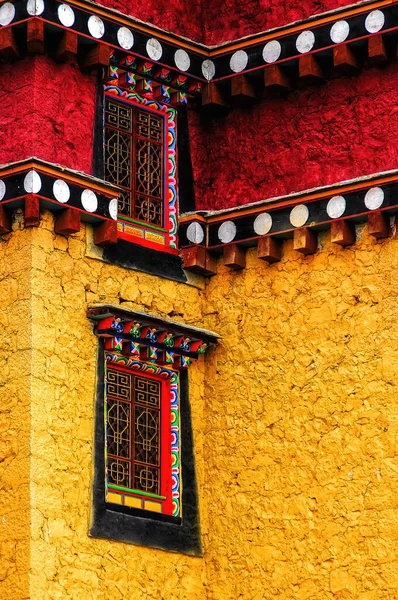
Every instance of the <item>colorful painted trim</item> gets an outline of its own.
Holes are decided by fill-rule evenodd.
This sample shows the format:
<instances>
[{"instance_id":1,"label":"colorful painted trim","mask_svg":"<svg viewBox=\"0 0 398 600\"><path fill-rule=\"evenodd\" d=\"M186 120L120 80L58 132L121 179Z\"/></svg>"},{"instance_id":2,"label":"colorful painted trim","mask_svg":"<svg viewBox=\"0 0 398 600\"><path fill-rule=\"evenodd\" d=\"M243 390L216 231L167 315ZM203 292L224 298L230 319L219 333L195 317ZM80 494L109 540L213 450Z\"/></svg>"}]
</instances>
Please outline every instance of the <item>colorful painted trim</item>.
<instances>
[{"instance_id":1,"label":"colorful painted trim","mask_svg":"<svg viewBox=\"0 0 398 600\"><path fill-rule=\"evenodd\" d=\"M165 380L169 380L170 386L171 436L171 471L172 517L181 517L182 508L181 503L181 464L179 440L179 378L177 372L153 364L149 364L117 354L105 352L105 380L107 380L107 365L109 364L156 376ZM109 484L105 477L105 493L107 502L134 508L138 508L162 514L164 497L143 493L139 491ZM106 410L107 405L105 401L105 437L107 433L107 417ZM107 461L107 449L105 444L105 465Z\"/></svg>"},{"instance_id":2,"label":"colorful painted trim","mask_svg":"<svg viewBox=\"0 0 398 600\"><path fill-rule=\"evenodd\" d=\"M173 107L160 103L150 98L141 96L133 92L129 92L113 85L106 85L105 94L111 97L116 97L123 101L144 107L161 115L165 118L165 136L166 140L165 165L165 224L166 234L162 234L157 230L146 224L138 226L122 219L118 219L118 229L129 236L144 239L151 243L164 246L173 249L177 249L177 216L178 200L177 177L176 146L177 124L177 112Z\"/></svg>"}]
</instances>

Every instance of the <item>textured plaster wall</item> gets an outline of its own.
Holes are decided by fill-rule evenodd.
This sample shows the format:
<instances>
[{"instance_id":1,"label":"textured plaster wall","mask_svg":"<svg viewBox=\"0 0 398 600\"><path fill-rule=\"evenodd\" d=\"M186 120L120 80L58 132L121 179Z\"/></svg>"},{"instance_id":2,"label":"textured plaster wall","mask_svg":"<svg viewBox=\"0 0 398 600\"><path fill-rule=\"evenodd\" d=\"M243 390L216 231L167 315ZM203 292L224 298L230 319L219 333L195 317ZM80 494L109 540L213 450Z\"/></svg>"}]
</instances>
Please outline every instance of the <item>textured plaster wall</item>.
<instances>
[{"instance_id":1,"label":"textured plaster wall","mask_svg":"<svg viewBox=\"0 0 398 600\"><path fill-rule=\"evenodd\" d=\"M31 232L20 232L17 220L14 225L14 232L0 240L0 600L26 600L29 596L30 533L29 529L30 521L29 455L30 415L31 351L31 299L30 276L31 250L29 245Z\"/></svg>"},{"instance_id":2,"label":"textured plaster wall","mask_svg":"<svg viewBox=\"0 0 398 600\"><path fill-rule=\"evenodd\" d=\"M0 64L0 165L34 156L88 173L92 173L93 137L95 105L96 76L83 74L77 66L69 64L57 64L45 56L38 55L12 64Z\"/></svg>"},{"instance_id":3,"label":"textured plaster wall","mask_svg":"<svg viewBox=\"0 0 398 600\"><path fill-rule=\"evenodd\" d=\"M151 312L193 324L201 323L201 305L199 289L128 270L85 257L85 231L68 238L54 235L51 215L47 215L39 228L32 231L33 381L31 403L32 435L31 443L32 481L32 507L31 600L65 600L186 599L204 600L203 559L88 537L93 469L93 424L98 341L86 316L87 304L93 302L107 302L119 304L121 298L125 299L123 306ZM199 487L202 492L204 478L202 440L203 383L204 365L200 364L192 370L190 383Z\"/></svg>"},{"instance_id":4,"label":"textured plaster wall","mask_svg":"<svg viewBox=\"0 0 398 600\"><path fill-rule=\"evenodd\" d=\"M5 429L6 457L11 447L15 462L0 463L11 491L13 526L4 535L7 578L1 584L0 598L39 600L125 600L187 600L328 599L391 600L398 595L397 545L398 527L397 389L398 385L397 297L398 237L377 242L360 226L356 245L345 249L330 244L328 233L321 236L319 253L306 258L293 251L289 240L284 246L282 261L270 267L257 259L255 249L249 251L247 269L234 273L221 266L204 288L178 284L101 262L86 239L86 230L68 238L54 235L52 216L44 213L40 228L14 232L0 247L9 258L10 286L3 296L10 309L2 314L7 326L5 346L12 338L14 364L3 387L12 391L2 410L10 406ZM204 558L197 558L88 537L93 463L93 433L97 340L85 315L88 302L119 302L123 305L215 329L223 336L220 346L190 370L190 387L203 540ZM29 444L31 488L27 491ZM30 373L32 386L21 395ZM29 591L26 575L29 564L31 569Z\"/></svg>"},{"instance_id":5,"label":"textured plaster wall","mask_svg":"<svg viewBox=\"0 0 398 600\"><path fill-rule=\"evenodd\" d=\"M247 0L241 3L234 0L219 0L215 2L210 0L203 0L203 17L205 24L205 43L217 45L222 42L261 32L271 28L283 26L292 22L310 17L310 16L341 7L356 4L351 0L307 0L303 2L296 0L291 0L287 2L283 0Z\"/></svg>"},{"instance_id":6,"label":"textured plaster wall","mask_svg":"<svg viewBox=\"0 0 398 600\"><path fill-rule=\"evenodd\" d=\"M343 77L333 80L318 88L309 88L293 92L285 98L263 100L251 108L232 110L228 116L207 123L190 110L190 130L197 203L199 208L220 209L290 193L380 171L398 168L397 134L398 130L398 62L382 69L369 69L354 77Z\"/></svg>"},{"instance_id":7,"label":"textured plaster wall","mask_svg":"<svg viewBox=\"0 0 398 600\"><path fill-rule=\"evenodd\" d=\"M391 600L398 597L397 541L398 537L398 462L397 445L398 409L398 341L395 333L398 319L397 293L398 238L376 243L362 228L357 231L361 241L346 250L330 243L329 233L322 237L320 252L306 258L293 251L291 242L285 243L282 261L270 267L257 259L255 250L249 251L247 269L234 273L220 266L217 276L209 281L206 294L207 323L224 336L219 349L207 368L204 427L206 476L205 501L208 523L206 562L210 600L238 598L248 600L325 600L329 598L364 600Z\"/></svg>"}]
</instances>

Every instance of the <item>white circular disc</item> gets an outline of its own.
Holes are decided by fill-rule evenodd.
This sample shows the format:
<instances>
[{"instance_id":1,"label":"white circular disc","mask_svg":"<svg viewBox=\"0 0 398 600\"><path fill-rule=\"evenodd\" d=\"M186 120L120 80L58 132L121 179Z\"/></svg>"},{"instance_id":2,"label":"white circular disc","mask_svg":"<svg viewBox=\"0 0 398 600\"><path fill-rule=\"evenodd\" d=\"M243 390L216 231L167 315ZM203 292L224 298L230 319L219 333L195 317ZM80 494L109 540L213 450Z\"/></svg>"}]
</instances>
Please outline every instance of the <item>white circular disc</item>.
<instances>
[{"instance_id":1,"label":"white circular disc","mask_svg":"<svg viewBox=\"0 0 398 600\"><path fill-rule=\"evenodd\" d=\"M153 60L159 61L162 56L163 51L160 43L157 39L153 38L151 38L147 41L146 46L146 50L149 57Z\"/></svg>"},{"instance_id":2,"label":"white circular disc","mask_svg":"<svg viewBox=\"0 0 398 600\"><path fill-rule=\"evenodd\" d=\"M6 192L6 186L3 180L0 180L0 199L1 201L4 197Z\"/></svg>"},{"instance_id":3,"label":"white circular disc","mask_svg":"<svg viewBox=\"0 0 398 600\"><path fill-rule=\"evenodd\" d=\"M75 14L73 10L69 5L63 4L58 7L58 18L62 25L66 27L72 27L75 21Z\"/></svg>"},{"instance_id":4,"label":"white circular disc","mask_svg":"<svg viewBox=\"0 0 398 600\"><path fill-rule=\"evenodd\" d=\"M28 0L26 8L29 15L33 16L37 16L42 14L43 13L45 8L44 1L45 0Z\"/></svg>"},{"instance_id":5,"label":"white circular disc","mask_svg":"<svg viewBox=\"0 0 398 600\"><path fill-rule=\"evenodd\" d=\"M270 230L272 226L272 218L270 214L266 213L262 213L257 216L254 222L254 230L257 235L263 235L267 234Z\"/></svg>"},{"instance_id":6,"label":"white circular disc","mask_svg":"<svg viewBox=\"0 0 398 600\"><path fill-rule=\"evenodd\" d=\"M98 39L102 38L105 32L105 26L103 21L98 17L94 15L93 15L89 17L88 22L88 29L92 37Z\"/></svg>"},{"instance_id":7,"label":"white circular disc","mask_svg":"<svg viewBox=\"0 0 398 600\"><path fill-rule=\"evenodd\" d=\"M13 21L16 12L15 7L14 5L8 2L6 2L0 6L0 24L1 26L5 26L9 24Z\"/></svg>"},{"instance_id":8,"label":"white circular disc","mask_svg":"<svg viewBox=\"0 0 398 600\"><path fill-rule=\"evenodd\" d=\"M230 60L230 67L233 72L237 73L242 71L246 68L248 61L248 56L246 52L242 50L239 50L233 54Z\"/></svg>"},{"instance_id":9,"label":"white circular disc","mask_svg":"<svg viewBox=\"0 0 398 600\"><path fill-rule=\"evenodd\" d=\"M375 33L381 30L385 23L385 16L383 12L379 10L375 10L368 14L365 20L365 29L370 33Z\"/></svg>"},{"instance_id":10,"label":"white circular disc","mask_svg":"<svg viewBox=\"0 0 398 600\"><path fill-rule=\"evenodd\" d=\"M209 81L215 76L215 66L212 60L204 60L202 64L202 68L201 66L203 76Z\"/></svg>"},{"instance_id":11,"label":"white circular disc","mask_svg":"<svg viewBox=\"0 0 398 600\"><path fill-rule=\"evenodd\" d=\"M67 183L60 179L58 179L54 182L53 187L53 194L56 200L62 203L66 203L69 201L70 197L70 189Z\"/></svg>"},{"instance_id":12,"label":"white circular disc","mask_svg":"<svg viewBox=\"0 0 398 600\"><path fill-rule=\"evenodd\" d=\"M292 210L290 214L290 220L291 224L295 227L301 227L305 225L309 217L309 211L307 205L296 205Z\"/></svg>"},{"instance_id":13,"label":"white circular disc","mask_svg":"<svg viewBox=\"0 0 398 600\"><path fill-rule=\"evenodd\" d=\"M350 29L349 23L343 20L337 22L332 25L330 32L330 36L331 40L335 43L340 43L345 41L349 35Z\"/></svg>"},{"instance_id":14,"label":"white circular disc","mask_svg":"<svg viewBox=\"0 0 398 600\"><path fill-rule=\"evenodd\" d=\"M36 171L30 170L26 175L24 179L24 188L27 193L33 193L35 194L39 192L42 184L40 176Z\"/></svg>"},{"instance_id":15,"label":"white circular disc","mask_svg":"<svg viewBox=\"0 0 398 600\"><path fill-rule=\"evenodd\" d=\"M269 42L264 46L262 55L263 59L266 63L273 63L279 59L282 51L282 48L280 42L275 40Z\"/></svg>"},{"instance_id":16,"label":"white circular disc","mask_svg":"<svg viewBox=\"0 0 398 600\"><path fill-rule=\"evenodd\" d=\"M235 238L237 229L235 224L231 221L227 221L227 222L222 223L218 230L218 236L219 240L223 243L227 243L231 242Z\"/></svg>"},{"instance_id":17,"label":"white circular disc","mask_svg":"<svg viewBox=\"0 0 398 600\"><path fill-rule=\"evenodd\" d=\"M339 218L343 215L346 209L346 201L344 197L339 195L331 198L328 202L327 206L326 211L329 217L334 219Z\"/></svg>"},{"instance_id":18,"label":"white circular disc","mask_svg":"<svg viewBox=\"0 0 398 600\"><path fill-rule=\"evenodd\" d=\"M134 43L134 36L133 34L128 28L124 27L120 27L117 32L117 39L120 46L124 49L129 50L133 47Z\"/></svg>"},{"instance_id":19,"label":"white circular disc","mask_svg":"<svg viewBox=\"0 0 398 600\"><path fill-rule=\"evenodd\" d=\"M365 196L364 202L366 207L370 210L375 210L379 208L383 204L384 198L384 191L379 187L376 187L369 189Z\"/></svg>"},{"instance_id":20,"label":"white circular disc","mask_svg":"<svg viewBox=\"0 0 398 600\"><path fill-rule=\"evenodd\" d=\"M178 69L185 72L189 69L190 65L190 58L188 54L185 50L179 49L175 52L174 57L174 61Z\"/></svg>"},{"instance_id":21,"label":"white circular disc","mask_svg":"<svg viewBox=\"0 0 398 600\"><path fill-rule=\"evenodd\" d=\"M96 194L92 191L88 189L86 189L82 192L81 197L81 202L84 209L88 212L92 213L96 211L98 206L98 202Z\"/></svg>"},{"instance_id":22,"label":"white circular disc","mask_svg":"<svg viewBox=\"0 0 398 600\"><path fill-rule=\"evenodd\" d=\"M315 36L312 31L306 30L301 33L298 37L296 41L296 47L299 53L303 54L311 51L315 43Z\"/></svg>"},{"instance_id":23,"label":"white circular disc","mask_svg":"<svg viewBox=\"0 0 398 600\"><path fill-rule=\"evenodd\" d=\"M112 219L116 221L118 217L118 203L117 199L111 199L109 203L109 208L108 206L109 213Z\"/></svg>"},{"instance_id":24,"label":"white circular disc","mask_svg":"<svg viewBox=\"0 0 398 600\"><path fill-rule=\"evenodd\" d=\"M201 244L204 238L204 232L203 228L199 223L195 222L193 222L188 226L186 234L189 241L194 244Z\"/></svg>"}]
</instances>

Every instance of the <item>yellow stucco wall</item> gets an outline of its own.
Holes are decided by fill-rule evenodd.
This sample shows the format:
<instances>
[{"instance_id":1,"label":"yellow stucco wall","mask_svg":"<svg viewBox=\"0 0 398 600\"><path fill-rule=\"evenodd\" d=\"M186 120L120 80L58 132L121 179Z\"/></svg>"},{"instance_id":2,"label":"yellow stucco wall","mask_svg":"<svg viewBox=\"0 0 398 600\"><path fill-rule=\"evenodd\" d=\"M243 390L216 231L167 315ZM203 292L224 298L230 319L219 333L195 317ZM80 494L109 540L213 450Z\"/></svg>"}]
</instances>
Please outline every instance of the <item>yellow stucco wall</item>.
<instances>
[{"instance_id":1,"label":"yellow stucco wall","mask_svg":"<svg viewBox=\"0 0 398 600\"><path fill-rule=\"evenodd\" d=\"M322 236L320 252L306 259L293 250L291 241L284 245L283 261L270 267L257 260L255 250L249 252L247 270L235 274L224 268L207 285L206 311L214 314L207 324L224 336L215 364L207 372L204 434L206 471L205 502L208 525L206 556L210 600L235 598L251 600L274 599L324 600L328 598L374 600L398 598L398 459L396 445L398 417L398 275L398 239L376 241L359 228L357 244L344 249L330 243L330 233Z\"/></svg>"},{"instance_id":2,"label":"yellow stucco wall","mask_svg":"<svg viewBox=\"0 0 398 600\"><path fill-rule=\"evenodd\" d=\"M31 348L31 305L30 272L31 257L30 232L20 230L18 219L15 220L13 233L0 240L0 600L29 599L29 541L30 537L29 524L30 520L29 459Z\"/></svg>"},{"instance_id":3,"label":"yellow stucco wall","mask_svg":"<svg viewBox=\"0 0 398 600\"><path fill-rule=\"evenodd\" d=\"M39 228L15 233L31 244L27 260L31 281L26 283L24 294L29 298L32 289L32 384L30 402L31 423L25 418L21 431L10 429L20 440L30 432L31 511L30 596L9 589L8 600L30 599L89 600L173 600L348 599L373 600L398 598L398 461L396 457L398 361L397 294L398 239L376 241L366 236L366 228L358 231L360 239L353 247L343 249L331 244L326 233L316 256L302 257L286 242L282 261L270 267L256 258L256 250L249 251L247 268L239 273L222 268L204 287L179 284L107 264L86 254L86 231L68 238L54 235L51 215L45 215ZM198 558L87 537L90 513L97 339L86 316L87 304L98 301L118 304L122 297L124 306L172 317L176 320L213 329L224 336L219 347L190 369L190 386L204 556ZM24 563L13 563L12 570L26 580L27 552ZM15 377L11 372L6 384L15 390ZM0 252L16 243L11 236ZM23 368L29 370L29 355Z\"/></svg>"}]
</instances>

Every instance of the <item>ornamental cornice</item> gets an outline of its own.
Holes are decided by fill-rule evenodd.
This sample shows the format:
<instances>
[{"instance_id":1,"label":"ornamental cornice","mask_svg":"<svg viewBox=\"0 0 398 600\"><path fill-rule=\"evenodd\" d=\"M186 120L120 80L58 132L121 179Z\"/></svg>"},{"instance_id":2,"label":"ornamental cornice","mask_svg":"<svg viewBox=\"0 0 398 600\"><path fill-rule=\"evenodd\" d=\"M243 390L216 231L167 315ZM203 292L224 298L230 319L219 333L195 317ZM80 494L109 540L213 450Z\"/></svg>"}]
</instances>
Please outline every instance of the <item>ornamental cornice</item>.
<instances>
[{"instance_id":1,"label":"ornamental cornice","mask_svg":"<svg viewBox=\"0 0 398 600\"><path fill-rule=\"evenodd\" d=\"M245 38L225 43L215 47L205 46L113 10L85 0L74 0L64 3L53 0L18 0L0 3L0 53L3 60L13 59L25 53L47 52L57 60L69 60L74 56L84 70L100 67L109 67L112 55L119 51L130 57L131 72L148 81L162 81L162 69L170 71L170 80L185 78L186 87L191 98L202 96L202 105L210 108L216 106L226 107L234 100L253 100L267 93L286 91L298 86L320 82L343 73L352 73L371 65L395 59L398 33L398 2L383 0L356 4Z\"/></svg>"},{"instance_id":2,"label":"ornamental cornice","mask_svg":"<svg viewBox=\"0 0 398 600\"><path fill-rule=\"evenodd\" d=\"M281 246L284 241L292 237L294 249L306 255L316 253L317 247L317 233L330 230L332 241L342 246L354 244L356 239L355 225L368 222L368 232L376 238L387 238L390 233L390 217L394 218L398 211L398 170L393 170L293 194L219 211L201 211L184 215L180 219L179 241L185 269L211 276L216 272L215 258L221 254L225 265L235 269L245 268L245 250L249 247L257 246L259 258L271 263L281 260Z\"/></svg>"}]
</instances>

